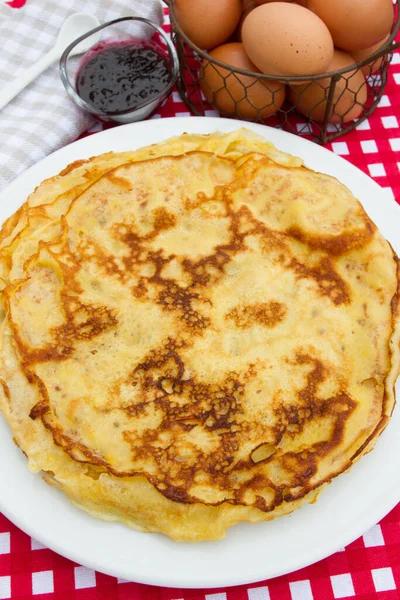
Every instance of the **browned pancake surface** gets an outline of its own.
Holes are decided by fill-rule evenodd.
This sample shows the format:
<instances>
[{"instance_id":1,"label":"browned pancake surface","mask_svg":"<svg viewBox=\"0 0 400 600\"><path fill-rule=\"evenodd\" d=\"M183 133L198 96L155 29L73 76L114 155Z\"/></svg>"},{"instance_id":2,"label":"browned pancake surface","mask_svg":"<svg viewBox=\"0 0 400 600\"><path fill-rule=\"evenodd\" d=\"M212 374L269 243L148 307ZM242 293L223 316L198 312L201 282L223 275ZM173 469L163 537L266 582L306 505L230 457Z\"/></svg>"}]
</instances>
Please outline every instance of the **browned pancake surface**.
<instances>
[{"instance_id":1,"label":"browned pancake surface","mask_svg":"<svg viewBox=\"0 0 400 600\"><path fill-rule=\"evenodd\" d=\"M230 152L223 135L217 140L224 150L213 149L208 137L205 150L198 139L192 148L137 160L133 153L126 162L95 174L88 168L87 185L72 186L47 203L29 207L30 216L13 220L3 235L5 286L3 296L6 316L2 336L2 360L12 347L13 360L5 368L3 408L33 468L51 472L52 480L82 507L100 517L120 520L147 529L164 531L176 539L218 539L233 522L275 517L290 511L345 469L373 444L390 416L394 404L393 384L398 368L397 258L350 192L335 180L277 156L254 140L242 142L239 133Z\"/></svg>"}]
</instances>

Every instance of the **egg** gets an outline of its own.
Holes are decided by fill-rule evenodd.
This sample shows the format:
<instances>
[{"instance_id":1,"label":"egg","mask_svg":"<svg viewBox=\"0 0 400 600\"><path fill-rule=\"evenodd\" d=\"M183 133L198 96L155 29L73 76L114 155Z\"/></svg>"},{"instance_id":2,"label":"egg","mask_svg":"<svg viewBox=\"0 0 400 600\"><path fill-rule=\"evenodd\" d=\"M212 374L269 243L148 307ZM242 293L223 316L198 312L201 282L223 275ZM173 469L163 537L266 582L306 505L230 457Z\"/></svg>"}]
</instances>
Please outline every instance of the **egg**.
<instances>
[{"instance_id":1,"label":"egg","mask_svg":"<svg viewBox=\"0 0 400 600\"><path fill-rule=\"evenodd\" d=\"M343 74L336 84L332 100L333 106L329 116L329 122L336 124L349 122L360 116L367 100L367 86L361 70L352 70ZM331 78L325 78L302 85L289 86L288 98L299 112L312 120L320 122L324 121L327 105ZM334 71L348 67L354 64L354 60L352 56L340 50L335 49L333 60L328 67L328 72Z\"/></svg>"},{"instance_id":2,"label":"egg","mask_svg":"<svg viewBox=\"0 0 400 600\"><path fill-rule=\"evenodd\" d=\"M180 26L191 42L200 48L208 50L216 47L228 40L235 30L241 17L242 11L242 5L241 0L176 0L174 8L177 21Z\"/></svg>"},{"instance_id":3,"label":"egg","mask_svg":"<svg viewBox=\"0 0 400 600\"><path fill-rule=\"evenodd\" d=\"M283 2L273 2L256 7L246 18L242 27L242 37L246 52L251 60L263 73L278 76L295 76L316 74L325 72L333 57L333 44L331 36L327 27L319 17L307 9L296 4L291 4Z\"/></svg>"},{"instance_id":4,"label":"egg","mask_svg":"<svg viewBox=\"0 0 400 600\"><path fill-rule=\"evenodd\" d=\"M302 6L306 6L307 4L307 0L283 0L283 1L291 3L295 3L300 5ZM270 3L275 1L277 0L255 0L259 5L264 4Z\"/></svg>"},{"instance_id":5,"label":"egg","mask_svg":"<svg viewBox=\"0 0 400 600\"><path fill-rule=\"evenodd\" d=\"M254 0L244 0L243 3L242 14L238 25L236 31L234 35L234 39L239 42L242 42L242 27L244 20L251 11L255 8L256 8L257 4Z\"/></svg>"},{"instance_id":6,"label":"egg","mask_svg":"<svg viewBox=\"0 0 400 600\"><path fill-rule=\"evenodd\" d=\"M231 71L230 67L224 68L205 60L202 64L200 85L203 93L208 102L223 114L227 116L236 116L247 120L264 119L277 111L283 103L285 98L285 86L280 82L265 80ZM211 57L233 67L244 69L256 73L260 72L246 55L243 44L237 42L222 45L209 53Z\"/></svg>"},{"instance_id":7,"label":"egg","mask_svg":"<svg viewBox=\"0 0 400 600\"><path fill-rule=\"evenodd\" d=\"M242 16L245 15L247 15L251 10L257 6L257 4L256 0L243 0L242 5Z\"/></svg>"},{"instance_id":8,"label":"egg","mask_svg":"<svg viewBox=\"0 0 400 600\"><path fill-rule=\"evenodd\" d=\"M394 8L391 0L309 0L307 6L326 23L331 33L335 46L350 51L368 48L379 42L390 32L394 18Z\"/></svg>"},{"instance_id":9,"label":"egg","mask_svg":"<svg viewBox=\"0 0 400 600\"><path fill-rule=\"evenodd\" d=\"M366 49L355 51L351 51L350 55L354 58L355 62L359 62L366 59L384 46L388 39L389 39L390 35L388 34L385 38L373 46ZM381 65L383 60L383 57L376 59L373 63L369 63L363 66L361 69L365 76L371 75L377 72Z\"/></svg>"}]
</instances>

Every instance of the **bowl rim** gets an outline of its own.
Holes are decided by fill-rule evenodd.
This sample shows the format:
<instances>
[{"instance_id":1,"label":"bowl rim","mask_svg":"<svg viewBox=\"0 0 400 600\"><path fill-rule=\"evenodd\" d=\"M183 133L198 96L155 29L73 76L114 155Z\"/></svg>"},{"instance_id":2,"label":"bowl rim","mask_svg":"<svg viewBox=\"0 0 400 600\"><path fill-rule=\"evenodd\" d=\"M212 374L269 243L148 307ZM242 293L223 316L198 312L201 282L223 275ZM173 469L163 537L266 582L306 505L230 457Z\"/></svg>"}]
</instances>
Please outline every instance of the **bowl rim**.
<instances>
[{"instance_id":1,"label":"bowl rim","mask_svg":"<svg viewBox=\"0 0 400 600\"><path fill-rule=\"evenodd\" d=\"M178 78L179 72L179 60L174 45L162 28L148 19L136 16L124 16L104 23L92 29L76 39L66 47L59 61L59 71L62 82L67 92L74 102L81 108L99 117L104 117L109 119L135 113L146 107L149 107L154 103L163 99L169 95ZM171 61L170 74L170 80L165 88L147 100L133 108L129 108L116 112L106 112L96 109L82 98L76 91L70 80L67 71L67 60L74 47L87 38L100 31L123 21L132 21L141 22L152 27L157 32L161 35L166 44Z\"/></svg>"}]
</instances>

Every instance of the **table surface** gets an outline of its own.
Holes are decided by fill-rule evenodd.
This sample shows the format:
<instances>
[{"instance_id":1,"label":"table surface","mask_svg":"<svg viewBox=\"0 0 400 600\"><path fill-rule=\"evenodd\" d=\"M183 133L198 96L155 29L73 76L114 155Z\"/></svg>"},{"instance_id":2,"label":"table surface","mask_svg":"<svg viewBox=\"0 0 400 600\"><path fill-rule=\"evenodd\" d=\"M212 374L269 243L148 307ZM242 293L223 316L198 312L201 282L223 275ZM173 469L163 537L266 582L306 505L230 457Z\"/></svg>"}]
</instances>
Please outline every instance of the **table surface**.
<instances>
[{"instance_id":1,"label":"table surface","mask_svg":"<svg viewBox=\"0 0 400 600\"><path fill-rule=\"evenodd\" d=\"M16 527L0 513L0 599L14 599L101 600L116 598L122 600L328 600L336 598L355 598L361 600L393 600L400 597L400 503L382 521L341 551L311 566L284 576L250 585L216 590L185 590L162 588L133 583L123 582L74 563L45 548ZM400 53L396 52L393 57L387 85L379 105L373 114L356 129L326 146L368 174L400 203ZM153 118L191 116L176 90ZM90 135L104 127L97 125L84 134ZM169 29L167 13L165 29Z\"/></svg>"}]
</instances>

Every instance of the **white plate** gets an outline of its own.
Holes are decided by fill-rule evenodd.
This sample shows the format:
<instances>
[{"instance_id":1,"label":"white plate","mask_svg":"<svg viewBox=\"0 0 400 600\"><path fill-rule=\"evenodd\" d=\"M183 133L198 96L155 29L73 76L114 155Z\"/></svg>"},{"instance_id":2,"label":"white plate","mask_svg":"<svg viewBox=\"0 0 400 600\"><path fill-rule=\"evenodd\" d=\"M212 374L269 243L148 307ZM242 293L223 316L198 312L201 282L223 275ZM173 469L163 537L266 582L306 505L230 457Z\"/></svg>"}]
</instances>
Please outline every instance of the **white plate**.
<instances>
[{"instance_id":1,"label":"white plate","mask_svg":"<svg viewBox=\"0 0 400 600\"><path fill-rule=\"evenodd\" d=\"M46 485L39 476L28 472L25 458L12 442L10 431L4 420L0 418L0 510L20 528L49 548L81 564L120 578L153 585L187 588L230 586L258 581L293 571L322 559L359 537L393 508L400 499L400 410L395 410L392 420L380 438L374 451L362 459L350 472L337 478L314 505L306 505L292 515L271 522L254 525L242 524L231 529L224 541L209 543L175 543L161 535L140 533L118 524L100 521L75 508L56 490ZM114 128L79 141L56 152L31 168L8 187L0 198L0 221L17 209L34 187L45 178L56 174L71 161L111 150L120 151L137 148L185 132L208 133L218 130L228 132L242 125L236 121L210 118L176 118L143 122ZM400 208L374 181L343 159L312 143L276 129L245 123L247 127L263 135L280 149L302 157L308 166L335 176L348 186L360 201L399 254Z\"/></svg>"}]
</instances>

